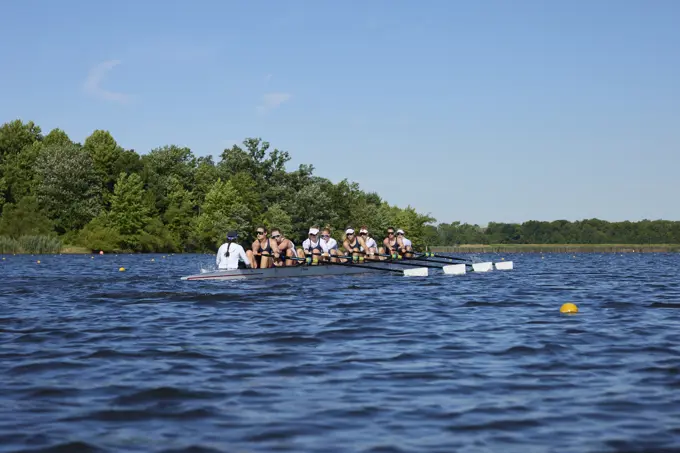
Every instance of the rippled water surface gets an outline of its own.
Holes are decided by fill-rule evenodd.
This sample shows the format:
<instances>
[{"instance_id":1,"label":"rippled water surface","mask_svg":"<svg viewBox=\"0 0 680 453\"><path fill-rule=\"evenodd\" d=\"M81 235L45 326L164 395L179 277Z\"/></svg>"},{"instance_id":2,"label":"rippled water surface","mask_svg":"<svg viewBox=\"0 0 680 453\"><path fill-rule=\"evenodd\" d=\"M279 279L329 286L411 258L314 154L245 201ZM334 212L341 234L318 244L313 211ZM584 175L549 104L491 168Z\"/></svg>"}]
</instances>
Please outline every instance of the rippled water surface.
<instances>
[{"instance_id":1,"label":"rippled water surface","mask_svg":"<svg viewBox=\"0 0 680 453\"><path fill-rule=\"evenodd\" d=\"M213 258L203 255L6 256L0 264L0 452L420 452L667 451L680 449L680 256L667 254L578 254L486 256L514 260L515 270L456 276L403 277L387 274L231 282L184 282L179 277L199 272L199 264ZM578 315L560 315L559 307L570 300L580 308Z\"/></svg>"}]
</instances>

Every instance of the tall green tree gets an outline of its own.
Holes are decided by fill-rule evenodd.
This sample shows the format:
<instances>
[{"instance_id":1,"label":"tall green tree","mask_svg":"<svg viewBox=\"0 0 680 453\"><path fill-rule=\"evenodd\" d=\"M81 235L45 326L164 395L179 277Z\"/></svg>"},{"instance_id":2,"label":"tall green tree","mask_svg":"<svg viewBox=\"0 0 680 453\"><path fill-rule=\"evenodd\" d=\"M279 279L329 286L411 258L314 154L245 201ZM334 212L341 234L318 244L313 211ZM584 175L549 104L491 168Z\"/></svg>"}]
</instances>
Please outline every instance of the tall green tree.
<instances>
[{"instance_id":1,"label":"tall green tree","mask_svg":"<svg viewBox=\"0 0 680 453\"><path fill-rule=\"evenodd\" d=\"M116 166L123 153L123 149L117 143L109 131L97 129L85 139L83 146L84 150L89 154L92 160L94 168L101 182L102 199L107 206L110 202L110 198L118 175Z\"/></svg>"},{"instance_id":2,"label":"tall green tree","mask_svg":"<svg viewBox=\"0 0 680 453\"><path fill-rule=\"evenodd\" d=\"M134 249L138 248L141 243L140 239L144 228L148 225L151 220L149 213L149 208L144 199L144 185L141 177L135 173L128 175L122 172L116 181L113 194L111 198L111 207L109 216L110 226L114 227L120 234L122 238L122 243L125 248Z\"/></svg>"},{"instance_id":3,"label":"tall green tree","mask_svg":"<svg viewBox=\"0 0 680 453\"><path fill-rule=\"evenodd\" d=\"M75 144L46 146L39 155L36 161L36 194L37 200L47 217L54 221L56 232L60 234L80 229L98 214L101 208L101 193L99 189L99 181L90 154Z\"/></svg>"},{"instance_id":4,"label":"tall green tree","mask_svg":"<svg viewBox=\"0 0 680 453\"><path fill-rule=\"evenodd\" d=\"M254 237L251 230L255 227L252 223L253 213L231 182L219 179L212 187L206 196L201 212L195 220L193 227L193 233L196 243L205 248L211 249L225 241L227 231L236 230L243 239Z\"/></svg>"}]
</instances>

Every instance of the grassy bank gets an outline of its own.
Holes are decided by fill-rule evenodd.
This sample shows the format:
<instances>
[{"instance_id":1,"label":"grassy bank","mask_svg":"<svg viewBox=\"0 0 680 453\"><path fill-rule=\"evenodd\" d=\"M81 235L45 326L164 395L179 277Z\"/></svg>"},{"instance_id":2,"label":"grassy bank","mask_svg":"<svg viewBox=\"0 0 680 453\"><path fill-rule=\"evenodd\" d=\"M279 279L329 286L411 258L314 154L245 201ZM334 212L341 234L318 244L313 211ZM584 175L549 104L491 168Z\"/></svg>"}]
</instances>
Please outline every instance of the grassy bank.
<instances>
[{"instance_id":1,"label":"grassy bank","mask_svg":"<svg viewBox=\"0 0 680 453\"><path fill-rule=\"evenodd\" d=\"M0 236L0 254L50 254L67 253L71 254L77 253L82 254L91 253L91 251L82 247L64 246L59 238L48 236L22 236L18 238L13 238L5 236Z\"/></svg>"},{"instance_id":2,"label":"grassy bank","mask_svg":"<svg viewBox=\"0 0 680 453\"><path fill-rule=\"evenodd\" d=\"M490 244L486 245L482 244L467 244L458 246L436 246L430 247L430 251L442 253L659 253L680 252L680 244Z\"/></svg>"}]
</instances>

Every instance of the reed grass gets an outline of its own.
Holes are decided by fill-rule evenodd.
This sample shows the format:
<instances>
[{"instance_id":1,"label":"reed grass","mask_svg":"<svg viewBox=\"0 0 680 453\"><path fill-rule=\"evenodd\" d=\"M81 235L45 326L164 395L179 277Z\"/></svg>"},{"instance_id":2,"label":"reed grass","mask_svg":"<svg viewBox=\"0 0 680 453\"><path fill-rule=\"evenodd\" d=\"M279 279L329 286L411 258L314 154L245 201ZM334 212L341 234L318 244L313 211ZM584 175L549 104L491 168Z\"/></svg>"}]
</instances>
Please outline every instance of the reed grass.
<instances>
[{"instance_id":1,"label":"reed grass","mask_svg":"<svg viewBox=\"0 0 680 453\"><path fill-rule=\"evenodd\" d=\"M62 249L62 244L61 240L55 237L47 236L22 236L17 239L5 236L0 236L0 253L5 254L27 253L34 254L53 254L60 253Z\"/></svg>"}]
</instances>

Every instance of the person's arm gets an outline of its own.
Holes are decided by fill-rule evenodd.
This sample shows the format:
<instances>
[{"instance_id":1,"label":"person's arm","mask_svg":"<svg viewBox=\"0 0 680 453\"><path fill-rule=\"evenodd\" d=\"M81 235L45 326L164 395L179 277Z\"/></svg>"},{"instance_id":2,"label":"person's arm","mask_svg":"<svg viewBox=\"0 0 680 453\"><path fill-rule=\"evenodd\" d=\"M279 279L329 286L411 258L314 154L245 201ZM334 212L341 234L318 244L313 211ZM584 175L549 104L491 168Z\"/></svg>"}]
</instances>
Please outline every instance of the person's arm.
<instances>
[{"instance_id":1,"label":"person's arm","mask_svg":"<svg viewBox=\"0 0 680 453\"><path fill-rule=\"evenodd\" d=\"M251 265L249 258L247 256L243 247L239 247L238 254L239 252L239 257L245 264L248 269L249 267L250 269Z\"/></svg>"},{"instance_id":2,"label":"person's arm","mask_svg":"<svg viewBox=\"0 0 680 453\"><path fill-rule=\"evenodd\" d=\"M359 244L360 244L363 249L365 254L369 254L369 252L368 247L366 242L363 237L358 237Z\"/></svg>"},{"instance_id":3,"label":"person's arm","mask_svg":"<svg viewBox=\"0 0 680 453\"><path fill-rule=\"evenodd\" d=\"M279 250L278 243L275 241L270 241L270 245L272 249L272 253L275 258L279 258L281 255L280 248Z\"/></svg>"},{"instance_id":4,"label":"person's arm","mask_svg":"<svg viewBox=\"0 0 680 453\"><path fill-rule=\"evenodd\" d=\"M223 246L220 246L216 255L216 267L219 267L221 260L222 257L224 253L223 252Z\"/></svg>"}]
</instances>

